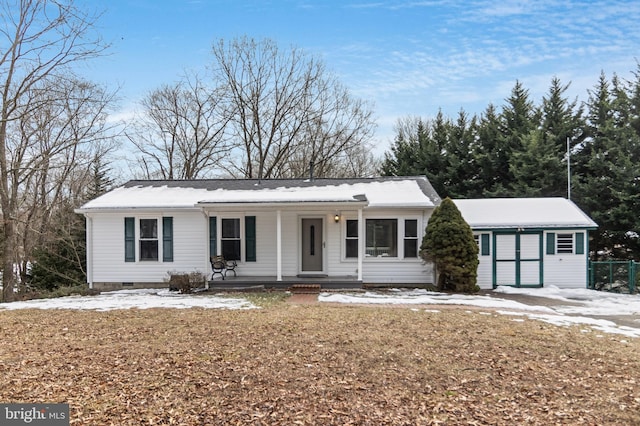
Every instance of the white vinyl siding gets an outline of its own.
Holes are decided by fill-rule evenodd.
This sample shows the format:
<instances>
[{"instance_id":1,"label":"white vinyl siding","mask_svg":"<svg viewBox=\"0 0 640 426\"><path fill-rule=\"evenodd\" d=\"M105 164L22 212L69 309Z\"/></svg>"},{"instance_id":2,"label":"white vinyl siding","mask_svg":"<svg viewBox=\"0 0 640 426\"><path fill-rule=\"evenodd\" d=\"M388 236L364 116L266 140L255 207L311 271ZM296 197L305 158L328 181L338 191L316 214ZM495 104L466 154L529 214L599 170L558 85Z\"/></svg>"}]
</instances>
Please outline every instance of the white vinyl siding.
<instances>
[{"instance_id":1,"label":"white vinyl siding","mask_svg":"<svg viewBox=\"0 0 640 426\"><path fill-rule=\"evenodd\" d=\"M544 261L544 276L545 286L555 286L563 288L585 288L587 281L587 254L577 254L573 253L575 246L570 253L565 253L545 254L543 259ZM554 230L557 245L557 240L559 235L572 235L572 243L575 236L576 232L586 234L586 231L561 230Z\"/></svg>"},{"instance_id":2,"label":"white vinyl siding","mask_svg":"<svg viewBox=\"0 0 640 426\"><path fill-rule=\"evenodd\" d=\"M223 218L240 218L241 231L244 225L243 216L256 216L256 262L239 262L237 270L238 277L275 277L277 273L276 226L277 212L273 210L254 210L242 212L191 211L185 212L176 209L171 211L149 212L96 213L92 215L92 237L94 251L92 255L92 282L99 283L161 283L167 281L169 272L201 272L211 276L211 267L209 261L209 216L216 216L219 228ZM358 276L358 258L344 258L344 223L347 218L358 218L357 210L340 211L341 221L334 222L335 209L330 208L325 210L310 210L301 212L297 209L281 210L282 250L281 257L283 278L299 275L301 266L300 256L301 250L299 233L302 217L315 217L324 219L323 247L324 271L329 277L354 278ZM398 222L398 257L365 258L363 262L362 280L367 283L433 283L433 271L431 263L426 264L419 258L403 258L404 219L417 220L418 232L418 242L422 240L429 213L415 212L405 216L392 209L370 213L373 218L395 218ZM136 262L124 262L124 217L134 217L137 225L140 218L158 218L159 246L162 241L162 216L173 216L173 262L153 261L138 262L138 232L136 228ZM218 228L217 239L220 243L221 234ZM158 255L162 260L162 251L160 247Z\"/></svg>"},{"instance_id":3,"label":"white vinyl siding","mask_svg":"<svg viewBox=\"0 0 640 426\"><path fill-rule=\"evenodd\" d=\"M118 214L114 213L96 214L92 219L93 223L92 230L93 251L92 260L92 274L93 282L101 282L116 283L120 282L157 283L167 280L169 271L195 272L209 273L210 268L207 257L208 249L208 243L206 230L206 220L201 212L171 212L166 215L173 217L173 243L174 247L173 262L151 261L137 262L125 262L124 251L125 246L123 229L124 217L136 217L136 223L141 216L133 214ZM154 216L161 220L162 214ZM146 219L152 215L144 215Z\"/></svg>"}]
</instances>

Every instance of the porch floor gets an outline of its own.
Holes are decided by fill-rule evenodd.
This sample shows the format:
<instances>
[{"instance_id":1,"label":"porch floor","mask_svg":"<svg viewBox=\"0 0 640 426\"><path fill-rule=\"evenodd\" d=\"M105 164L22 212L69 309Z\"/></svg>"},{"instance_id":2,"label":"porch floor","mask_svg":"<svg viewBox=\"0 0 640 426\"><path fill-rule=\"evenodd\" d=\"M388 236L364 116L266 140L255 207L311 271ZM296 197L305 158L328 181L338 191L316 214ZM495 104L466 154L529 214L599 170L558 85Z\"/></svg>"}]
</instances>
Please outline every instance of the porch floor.
<instances>
[{"instance_id":1,"label":"porch floor","mask_svg":"<svg viewBox=\"0 0 640 426\"><path fill-rule=\"evenodd\" d=\"M228 276L223 280L217 273L213 280L208 281L209 290L253 289L271 289L288 290L295 286L308 286L319 285L321 289L359 289L363 287L363 283L356 278L352 277L332 277L325 276L317 277L305 276L301 277L297 276L288 276L282 277L282 281L278 281L275 276L249 276L245 277L241 276L236 277L232 276Z\"/></svg>"}]
</instances>

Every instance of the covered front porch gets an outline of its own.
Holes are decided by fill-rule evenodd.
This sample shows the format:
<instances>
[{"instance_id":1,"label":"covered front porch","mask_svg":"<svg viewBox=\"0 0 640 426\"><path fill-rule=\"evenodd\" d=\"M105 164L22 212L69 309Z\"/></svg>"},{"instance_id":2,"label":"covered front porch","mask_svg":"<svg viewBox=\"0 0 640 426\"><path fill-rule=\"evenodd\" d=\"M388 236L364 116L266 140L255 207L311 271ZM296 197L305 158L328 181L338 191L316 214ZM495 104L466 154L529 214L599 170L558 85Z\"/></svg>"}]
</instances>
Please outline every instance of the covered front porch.
<instances>
[{"instance_id":1,"label":"covered front porch","mask_svg":"<svg viewBox=\"0 0 640 426\"><path fill-rule=\"evenodd\" d=\"M231 281L237 286L263 285L267 288L287 288L297 281L304 284L315 281L325 287L353 288L361 286L363 278L363 262L366 255L364 238L350 239L352 254L347 258L344 252L346 221L357 223L357 229L350 231L359 235L365 235L363 208L368 203L360 198L347 201L308 201L303 203L281 202L260 203L204 202L198 203L208 223L208 253L213 273L209 283L229 288ZM222 280L220 268L214 268L213 261L217 258L226 262L231 260L237 264L237 274L226 274L226 280Z\"/></svg>"}]
</instances>

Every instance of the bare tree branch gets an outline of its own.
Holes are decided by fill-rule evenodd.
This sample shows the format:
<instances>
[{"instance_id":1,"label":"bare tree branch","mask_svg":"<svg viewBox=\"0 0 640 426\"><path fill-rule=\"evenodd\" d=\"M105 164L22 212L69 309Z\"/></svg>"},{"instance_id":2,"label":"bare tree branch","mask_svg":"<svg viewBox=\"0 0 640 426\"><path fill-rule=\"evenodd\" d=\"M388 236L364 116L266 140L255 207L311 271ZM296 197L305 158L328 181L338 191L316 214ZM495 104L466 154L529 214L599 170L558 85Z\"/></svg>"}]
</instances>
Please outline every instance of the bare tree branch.
<instances>
[{"instance_id":1,"label":"bare tree branch","mask_svg":"<svg viewBox=\"0 0 640 426\"><path fill-rule=\"evenodd\" d=\"M0 37L5 50L0 55L0 202L4 237L1 250L3 274L3 295L5 299L12 295L15 279L12 273L16 257L24 254L24 248L19 245L20 223L33 218L28 215L21 218L21 207L29 200L37 200L42 194L29 194L31 190L55 193L45 182L39 172L48 173L60 167L56 159L67 154L76 159L78 154L74 145L87 139L81 127L72 128L69 123L63 124L59 132L48 132L45 127L33 125L36 115L53 123L59 118L45 108L52 98L66 99L55 95L66 91L49 84L53 82L75 85L71 65L101 55L108 46L92 31L97 15L90 15L77 8L72 0L23 0L18 1L3 1L0 5ZM79 102L78 107L84 110L86 106ZM92 128L91 122L83 123ZM62 137L64 133L73 137ZM65 100L80 101L73 98Z\"/></svg>"},{"instance_id":2,"label":"bare tree branch","mask_svg":"<svg viewBox=\"0 0 640 426\"><path fill-rule=\"evenodd\" d=\"M143 166L147 178L180 179L194 179L212 175L230 149L225 137L225 127L228 121L227 115L216 90L206 88L199 76L195 75L184 79L173 85L166 85L148 94L142 101L143 114L133 126L134 130L128 133L127 137L140 153L139 160Z\"/></svg>"}]
</instances>

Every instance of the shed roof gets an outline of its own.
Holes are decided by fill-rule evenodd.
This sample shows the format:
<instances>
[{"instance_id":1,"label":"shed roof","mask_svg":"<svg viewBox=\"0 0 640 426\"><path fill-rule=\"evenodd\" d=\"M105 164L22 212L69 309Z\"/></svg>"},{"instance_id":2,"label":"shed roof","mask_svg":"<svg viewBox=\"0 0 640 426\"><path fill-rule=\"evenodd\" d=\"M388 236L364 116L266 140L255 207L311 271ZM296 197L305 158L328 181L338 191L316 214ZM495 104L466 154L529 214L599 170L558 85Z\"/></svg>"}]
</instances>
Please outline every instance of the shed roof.
<instances>
[{"instance_id":1,"label":"shed roof","mask_svg":"<svg viewBox=\"0 0 640 426\"><path fill-rule=\"evenodd\" d=\"M276 179L272 180L236 179L190 180L133 180L83 205L77 212L81 213L100 210L125 209L182 208L226 204L285 204L308 203L353 203L364 204L370 207L435 207L441 200L425 176L415 177L391 177L340 179Z\"/></svg>"},{"instance_id":2,"label":"shed roof","mask_svg":"<svg viewBox=\"0 0 640 426\"><path fill-rule=\"evenodd\" d=\"M558 197L548 198L509 198L465 199L453 200L463 217L473 229L529 228L596 228L597 224L570 200Z\"/></svg>"}]
</instances>

